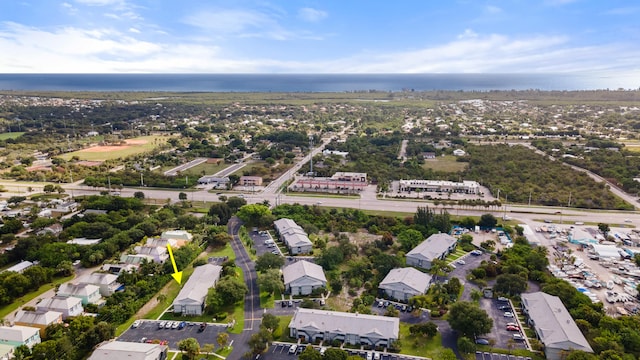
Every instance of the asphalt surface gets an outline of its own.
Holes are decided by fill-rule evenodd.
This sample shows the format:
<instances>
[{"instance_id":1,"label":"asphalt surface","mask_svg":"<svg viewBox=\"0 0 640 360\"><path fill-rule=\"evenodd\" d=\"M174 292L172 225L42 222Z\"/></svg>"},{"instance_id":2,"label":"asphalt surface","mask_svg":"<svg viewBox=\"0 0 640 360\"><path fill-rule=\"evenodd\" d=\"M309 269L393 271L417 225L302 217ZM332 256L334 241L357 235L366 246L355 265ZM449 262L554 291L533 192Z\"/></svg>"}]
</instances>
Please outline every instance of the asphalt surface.
<instances>
[{"instance_id":1,"label":"asphalt surface","mask_svg":"<svg viewBox=\"0 0 640 360\"><path fill-rule=\"evenodd\" d=\"M475 357L476 360L531 360L531 358L530 357L526 357L504 354L493 353L485 352L476 352Z\"/></svg>"},{"instance_id":2,"label":"asphalt surface","mask_svg":"<svg viewBox=\"0 0 640 360\"><path fill-rule=\"evenodd\" d=\"M193 325L188 325L181 329L159 329L157 324L162 321L150 320L143 320L141 324L138 328L130 328L118 337L118 341L140 342L151 341L155 340L166 341L170 349L174 350L178 350L177 342L183 339L192 337L196 339L201 346L205 344L215 344L217 349L217 337L218 333L226 331L226 326L214 324L209 324L202 332L198 332L200 323L189 322Z\"/></svg>"},{"instance_id":3,"label":"asphalt surface","mask_svg":"<svg viewBox=\"0 0 640 360\"><path fill-rule=\"evenodd\" d=\"M285 343L277 343L270 346L265 353L261 355L260 359L279 360L283 360L287 359L289 360L297 358L297 354L290 354L289 351L291 344ZM415 360L415 357L405 356L399 354L379 352L381 360ZM367 351L350 349L343 349L351 355L356 355L366 360ZM313 347L319 349L318 345ZM298 349L298 353L303 350Z\"/></svg>"}]
</instances>

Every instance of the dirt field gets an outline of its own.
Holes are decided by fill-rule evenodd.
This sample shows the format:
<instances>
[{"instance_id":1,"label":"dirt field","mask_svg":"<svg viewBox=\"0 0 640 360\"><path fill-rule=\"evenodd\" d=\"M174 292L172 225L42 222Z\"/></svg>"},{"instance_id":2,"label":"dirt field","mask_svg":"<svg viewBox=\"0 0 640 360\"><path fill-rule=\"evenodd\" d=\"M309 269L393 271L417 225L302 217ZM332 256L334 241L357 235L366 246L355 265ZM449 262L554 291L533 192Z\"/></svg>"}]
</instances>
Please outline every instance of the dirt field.
<instances>
[{"instance_id":1,"label":"dirt field","mask_svg":"<svg viewBox=\"0 0 640 360\"><path fill-rule=\"evenodd\" d=\"M75 156L79 157L81 160L92 161L102 161L121 158L149 151L166 142L167 137L159 136L146 136L137 138L125 140L126 145L102 146L92 146L88 148L65 154L61 156L63 159L68 160Z\"/></svg>"}]
</instances>

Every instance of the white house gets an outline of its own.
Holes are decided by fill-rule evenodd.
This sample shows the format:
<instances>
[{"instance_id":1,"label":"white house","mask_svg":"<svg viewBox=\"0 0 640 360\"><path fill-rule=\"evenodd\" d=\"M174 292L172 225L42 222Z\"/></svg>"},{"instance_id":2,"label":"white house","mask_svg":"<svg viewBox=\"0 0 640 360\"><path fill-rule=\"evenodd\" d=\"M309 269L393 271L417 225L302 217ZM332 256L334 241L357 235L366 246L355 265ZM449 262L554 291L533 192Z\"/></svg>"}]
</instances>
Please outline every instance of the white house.
<instances>
[{"instance_id":1,"label":"white house","mask_svg":"<svg viewBox=\"0 0 640 360\"><path fill-rule=\"evenodd\" d=\"M326 344L336 340L353 345L388 346L392 342L398 339L399 333L399 318L371 315L302 308L298 308L289 324L290 337L296 339L302 339L309 342L313 342L317 340L323 340Z\"/></svg>"},{"instance_id":2,"label":"white house","mask_svg":"<svg viewBox=\"0 0 640 360\"><path fill-rule=\"evenodd\" d=\"M154 263L163 263L169 258L168 251L166 245L165 247L153 246L144 245L142 246L136 246L134 249L138 255L147 255L152 257Z\"/></svg>"},{"instance_id":3,"label":"white house","mask_svg":"<svg viewBox=\"0 0 640 360\"><path fill-rule=\"evenodd\" d=\"M161 238L166 239L174 239L181 240L190 241L193 239L193 235L186 231L182 230L172 230L168 231L164 231L161 235Z\"/></svg>"},{"instance_id":4,"label":"white house","mask_svg":"<svg viewBox=\"0 0 640 360\"><path fill-rule=\"evenodd\" d=\"M40 328L38 329L43 330L48 326L54 324L60 324L63 322L62 317L62 313L55 311L33 311L19 310L16 315L14 322L16 326L17 325Z\"/></svg>"},{"instance_id":5,"label":"white house","mask_svg":"<svg viewBox=\"0 0 640 360\"><path fill-rule=\"evenodd\" d=\"M167 345L153 344L134 342L110 341L101 344L96 348L88 360L116 360L120 359L135 360L166 360L168 349Z\"/></svg>"},{"instance_id":6,"label":"white house","mask_svg":"<svg viewBox=\"0 0 640 360\"><path fill-rule=\"evenodd\" d=\"M113 274L103 273L98 273L96 272L82 277L77 280L79 284L91 284L99 287L99 291L102 296L109 296L123 287L124 286L117 282L117 276Z\"/></svg>"},{"instance_id":7,"label":"white house","mask_svg":"<svg viewBox=\"0 0 640 360\"><path fill-rule=\"evenodd\" d=\"M202 315L205 305L206 296L209 288L214 287L221 275L222 267L218 265L208 264L196 267L196 268L175 299L173 303L174 313L186 315Z\"/></svg>"},{"instance_id":8,"label":"white house","mask_svg":"<svg viewBox=\"0 0 640 360\"><path fill-rule=\"evenodd\" d=\"M284 267L283 272L285 291L293 295L310 295L314 289L326 287L327 280L321 266L304 260L301 260Z\"/></svg>"},{"instance_id":9,"label":"white house","mask_svg":"<svg viewBox=\"0 0 640 360\"><path fill-rule=\"evenodd\" d=\"M457 240L453 237L444 233L440 233L432 235L406 254L406 265L427 269L431 268L431 262L436 259L443 259L456 248Z\"/></svg>"},{"instance_id":10,"label":"white house","mask_svg":"<svg viewBox=\"0 0 640 360\"><path fill-rule=\"evenodd\" d=\"M578 350L593 353L593 351L586 339L565 307L559 298L542 292L536 292L534 293L526 293L521 295L523 313L526 315L528 324L533 327L537 336L544 345L546 359L551 360L559 360L565 358L565 351Z\"/></svg>"},{"instance_id":11,"label":"white house","mask_svg":"<svg viewBox=\"0 0 640 360\"><path fill-rule=\"evenodd\" d=\"M82 314L84 310L81 299L76 297L72 297L54 296L54 297L41 300L36 306L36 311L55 311L63 313L63 319L70 317L77 316Z\"/></svg>"},{"instance_id":12,"label":"white house","mask_svg":"<svg viewBox=\"0 0 640 360\"><path fill-rule=\"evenodd\" d=\"M382 281L380 282L379 287L386 295L394 299L402 301L408 301L412 296L421 295L427 292L432 280L432 276L410 267L406 268L400 268L392 269Z\"/></svg>"},{"instance_id":13,"label":"white house","mask_svg":"<svg viewBox=\"0 0 640 360\"><path fill-rule=\"evenodd\" d=\"M313 244L309 239L307 233L294 221L290 219L285 218L274 221L274 227L280 238L285 244L291 253L292 254L302 254L311 252Z\"/></svg>"},{"instance_id":14,"label":"white house","mask_svg":"<svg viewBox=\"0 0 640 360\"><path fill-rule=\"evenodd\" d=\"M15 347L25 345L30 348L37 344L41 342L40 329L35 327L31 327L16 325L12 326L0 326L0 343L9 345Z\"/></svg>"},{"instance_id":15,"label":"white house","mask_svg":"<svg viewBox=\"0 0 640 360\"><path fill-rule=\"evenodd\" d=\"M58 296L69 297L75 297L81 299L83 305L90 304L97 304L101 299L100 288L95 285L83 283L82 284L76 283L63 283L59 288L57 294Z\"/></svg>"}]
</instances>

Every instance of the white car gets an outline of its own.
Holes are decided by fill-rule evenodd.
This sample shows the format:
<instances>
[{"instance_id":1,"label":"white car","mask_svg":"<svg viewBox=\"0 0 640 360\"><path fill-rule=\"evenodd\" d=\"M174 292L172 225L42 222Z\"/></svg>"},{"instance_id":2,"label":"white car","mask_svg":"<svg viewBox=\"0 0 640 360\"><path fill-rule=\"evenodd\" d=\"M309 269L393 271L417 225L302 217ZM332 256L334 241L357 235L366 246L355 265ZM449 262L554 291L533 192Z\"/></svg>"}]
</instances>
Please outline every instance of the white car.
<instances>
[{"instance_id":1,"label":"white car","mask_svg":"<svg viewBox=\"0 0 640 360\"><path fill-rule=\"evenodd\" d=\"M378 352L374 352L373 359L374 360L380 360L380 353Z\"/></svg>"},{"instance_id":2,"label":"white car","mask_svg":"<svg viewBox=\"0 0 640 360\"><path fill-rule=\"evenodd\" d=\"M505 312L504 315L504 317L511 318L515 317L513 316L515 315L511 312Z\"/></svg>"},{"instance_id":3,"label":"white car","mask_svg":"<svg viewBox=\"0 0 640 360\"><path fill-rule=\"evenodd\" d=\"M460 259L456 261L456 264L463 265L467 264L466 263L464 260Z\"/></svg>"},{"instance_id":4,"label":"white car","mask_svg":"<svg viewBox=\"0 0 640 360\"><path fill-rule=\"evenodd\" d=\"M141 322L140 320L135 320L132 325L132 328L138 328L140 326Z\"/></svg>"},{"instance_id":5,"label":"white car","mask_svg":"<svg viewBox=\"0 0 640 360\"><path fill-rule=\"evenodd\" d=\"M366 360L373 360L373 354L371 352L367 352L366 356Z\"/></svg>"},{"instance_id":6,"label":"white car","mask_svg":"<svg viewBox=\"0 0 640 360\"><path fill-rule=\"evenodd\" d=\"M295 344L293 344L289 349L289 354L295 354L297 349L297 345Z\"/></svg>"}]
</instances>

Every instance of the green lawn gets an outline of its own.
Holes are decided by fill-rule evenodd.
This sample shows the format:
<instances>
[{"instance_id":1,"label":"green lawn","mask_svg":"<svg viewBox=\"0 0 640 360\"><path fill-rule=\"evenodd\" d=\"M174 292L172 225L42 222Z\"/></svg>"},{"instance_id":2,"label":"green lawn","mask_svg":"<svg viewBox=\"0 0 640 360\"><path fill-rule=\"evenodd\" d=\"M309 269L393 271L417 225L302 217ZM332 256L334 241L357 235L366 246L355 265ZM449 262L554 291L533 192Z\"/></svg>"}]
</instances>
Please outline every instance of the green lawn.
<instances>
[{"instance_id":1,"label":"green lawn","mask_svg":"<svg viewBox=\"0 0 640 360\"><path fill-rule=\"evenodd\" d=\"M17 310L21 307L26 303L36 298L45 292L67 281L71 280L75 276L67 276L69 277L57 278L51 283L43 285L37 290L24 295L16 299L10 304L1 308L0 309L0 318L4 318L11 313Z\"/></svg>"},{"instance_id":2,"label":"green lawn","mask_svg":"<svg viewBox=\"0 0 640 360\"><path fill-rule=\"evenodd\" d=\"M95 161L103 161L122 158L143 153L148 152L167 142L168 137L164 136L143 136L127 140L134 141L144 141L147 143L141 144L132 144L124 148L120 148L114 147L114 149L109 151L102 151L98 152L88 151L90 149L84 149L60 155L59 157L67 161L76 156L82 160Z\"/></svg>"},{"instance_id":3,"label":"green lawn","mask_svg":"<svg viewBox=\"0 0 640 360\"><path fill-rule=\"evenodd\" d=\"M288 326L293 316L291 315L287 315L289 316L277 316L280 320L279 328L274 332L274 340L277 341L295 341L289 337L289 331Z\"/></svg>"},{"instance_id":4,"label":"green lawn","mask_svg":"<svg viewBox=\"0 0 640 360\"><path fill-rule=\"evenodd\" d=\"M439 350L442 348L441 334L439 332L434 338L428 339L423 336L412 336L409 331L410 324L400 322L400 335L401 353L403 354L434 358Z\"/></svg>"},{"instance_id":5,"label":"green lawn","mask_svg":"<svg viewBox=\"0 0 640 360\"><path fill-rule=\"evenodd\" d=\"M431 169L435 171L450 172L459 172L463 171L466 167L468 163L462 162L458 162L456 156L451 155L447 155L443 157L438 157L435 159L429 159L425 160L422 166L425 169Z\"/></svg>"},{"instance_id":6,"label":"green lawn","mask_svg":"<svg viewBox=\"0 0 640 360\"><path fill-rule=\"evenodd\" d=\"M0 140L15 139L23 135L26 132L11 132L7 133L0 133Z\"/></svg>"},{"instance_id":7,"label":"green lawn","mask_svg":"<svg viewBox=\"0 0 640 360\"><path fill-rule=\"evenodd\" d=\"M225 164L223 159L220 159L220 164L214 163L208 163L206 162L186 170L180 172L182 175L197 176L199 177L205 175L212 175L230 166L230 164Z\"/></svg>"}]
</instances>

